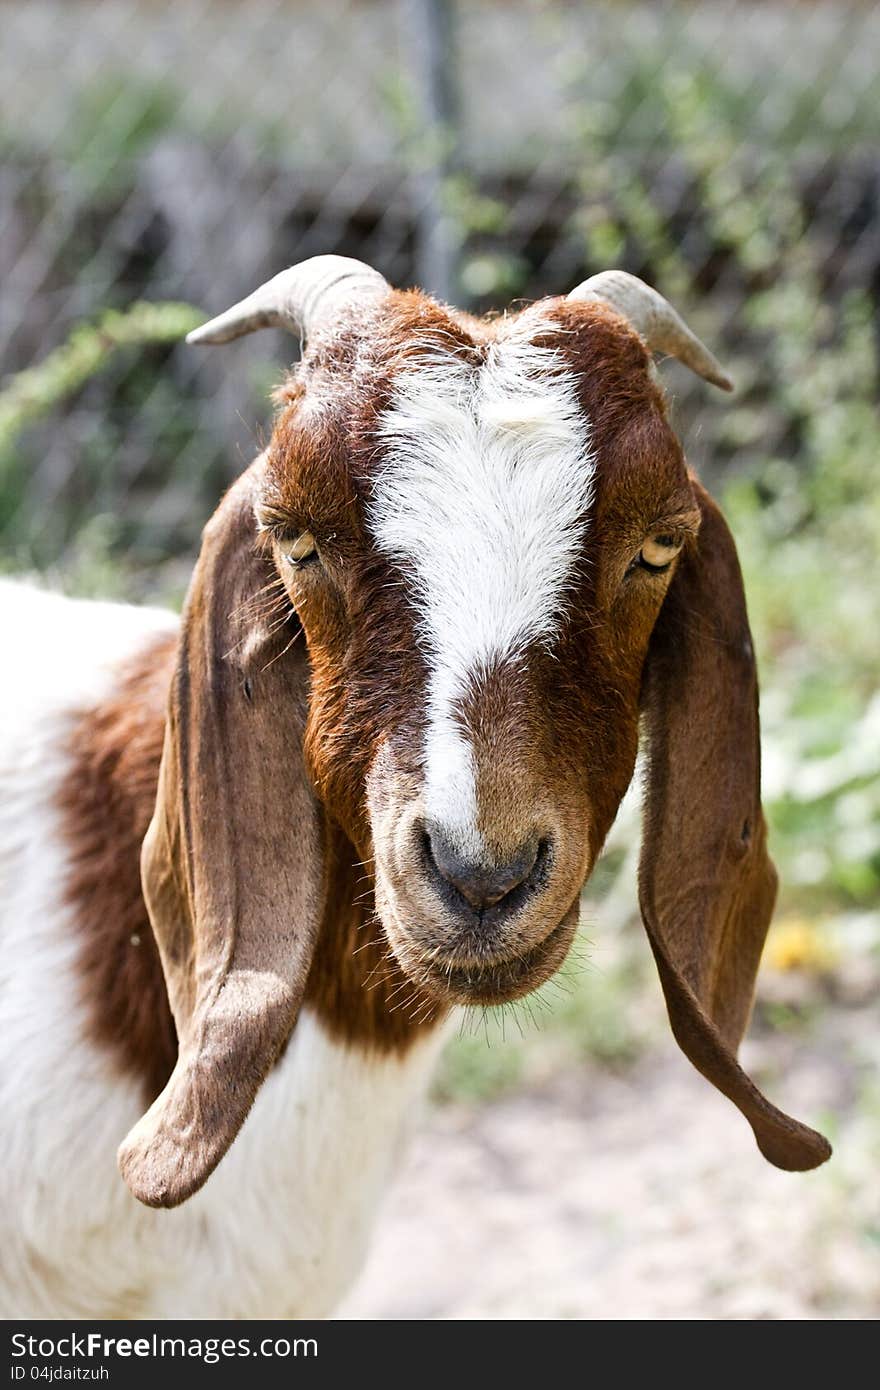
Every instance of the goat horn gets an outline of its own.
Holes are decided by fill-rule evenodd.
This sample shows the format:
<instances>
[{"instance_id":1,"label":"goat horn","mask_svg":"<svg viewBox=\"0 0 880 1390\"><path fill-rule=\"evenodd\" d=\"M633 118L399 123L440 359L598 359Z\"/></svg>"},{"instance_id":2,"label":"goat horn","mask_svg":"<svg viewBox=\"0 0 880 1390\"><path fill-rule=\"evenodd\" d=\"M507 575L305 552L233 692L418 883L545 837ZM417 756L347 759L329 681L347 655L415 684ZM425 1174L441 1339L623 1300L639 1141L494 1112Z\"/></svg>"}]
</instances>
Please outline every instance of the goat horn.
<instances>
[{"instance_id":1,"label":"goat horn","mask_svg":"<svg viewBox=\"0 0 880 1390\"><path fill-rule=\"evenodd\" d=\"M609 270L588 278L567 296L570 301L599 301L608 305L628 320L652 350L665 353L675 357L704 379L724 390L731 391L734 385L715 357L691 331L677 312L662 295L635 276L620 270Z\"/></svg>"},{"instance_id":2,"label":"goat horn","mask_svg":"<svg viewBox=\"0 0 880 1390\"><path fill-rule=\"evenodd\" d=\"M320 255L284 270L237 304L188 334L186 340L188 344L209 345L222 344L264 327L282 327L304 339L314 332L320 321L331 319L354 304L384 296L391 288L381 274L359 260L335 255Z\"/></svg>"}]
</instances>

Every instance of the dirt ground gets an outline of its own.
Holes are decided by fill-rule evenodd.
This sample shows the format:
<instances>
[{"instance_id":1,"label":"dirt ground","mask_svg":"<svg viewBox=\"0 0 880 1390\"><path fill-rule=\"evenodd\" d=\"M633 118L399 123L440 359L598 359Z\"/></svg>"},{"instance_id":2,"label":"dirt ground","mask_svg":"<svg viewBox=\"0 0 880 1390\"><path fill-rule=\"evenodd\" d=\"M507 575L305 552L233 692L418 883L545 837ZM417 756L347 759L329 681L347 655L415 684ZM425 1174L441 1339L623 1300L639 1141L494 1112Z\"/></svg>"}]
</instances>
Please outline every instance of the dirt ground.
<instances>
[{"instance_id":1,"label":"dirt ground","mask_svg":"<svg viewBox=\"0 0 880 1390\"><path fill-rule=\"evenodd\" d=\"M340 1316L364 1319L874 1319L880 1312L880 1103L877 1086L880 1035L874 1003L829 1012L808 1038L772 1032L744 1046L743 1059L776 1101L828 1132L836 1148L831 1162L812 1174L782 1174L762 1160L740 1115L688 1066L670 1041L619 1075L592 1064L578 1075L566 1071L538 1090L515 1094L479 1107L449 1105L429 1110L386 1205L368 1264Z\"/></svg>"}]
</instances>

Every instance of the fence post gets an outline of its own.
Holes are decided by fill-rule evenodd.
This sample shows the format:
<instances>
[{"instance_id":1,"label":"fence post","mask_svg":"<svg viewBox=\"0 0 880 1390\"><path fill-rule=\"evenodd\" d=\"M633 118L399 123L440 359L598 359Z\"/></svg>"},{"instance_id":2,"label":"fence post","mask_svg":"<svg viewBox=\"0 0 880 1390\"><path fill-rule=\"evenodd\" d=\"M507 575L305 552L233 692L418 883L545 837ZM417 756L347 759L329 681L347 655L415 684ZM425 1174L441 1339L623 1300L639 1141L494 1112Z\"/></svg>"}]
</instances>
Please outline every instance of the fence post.
<instances>
[{"instance_id":1,"label":"fence post","mask_svg":"<svg viewBox=\"0 0 880 1390\"><path fill-rule=\"evenodd\" d=\"M416 279L419 286L443 300L454 301L457 289L461 233L448 204L447 183L457 164L459 117L455 36L455 0L405 0L412 61L410 67L420 123L420 133L413 187L418 203L416 214Z\"/></svg>"}]
</instances>

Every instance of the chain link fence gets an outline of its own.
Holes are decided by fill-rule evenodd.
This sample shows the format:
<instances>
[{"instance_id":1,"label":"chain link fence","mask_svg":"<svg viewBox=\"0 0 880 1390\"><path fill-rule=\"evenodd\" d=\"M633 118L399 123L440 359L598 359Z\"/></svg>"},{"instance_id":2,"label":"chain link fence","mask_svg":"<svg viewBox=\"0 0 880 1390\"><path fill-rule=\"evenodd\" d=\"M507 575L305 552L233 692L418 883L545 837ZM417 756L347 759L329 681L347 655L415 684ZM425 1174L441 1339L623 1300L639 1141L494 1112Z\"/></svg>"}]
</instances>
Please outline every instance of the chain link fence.
<instances>
[{"instance_id":1,"label":"chain link fence","mask_svg":"<svg viewBox=\"0 0 880 1390\"><path fill-rule=\"evenodd\" d=\"M711 481L757 471L771 501L786 491L789 468L806 469L829 429L823 411L867 403L876 387L876 327L880 277L880 11L868 4L653 0L649 3L518 0L177 0L173 8L146 0L32 0L0 3L0 371L5 379L45 357L81 322L140 301L184 301L213 314L289 263L323 251L365 258L399 286L417 282L480 311L567 288L595 270L619 264L653 282L677 304L729 365L740 389L732 405L715 399L672 364L664 369L692 460ZM182 574L218 494L253 453L268 420L267 391L295 351L290 339L268 333L214 353L169 343L120 350L0 449L0 535L7 567L76 568L108 559L147 591L177 556Z\"/></svg>"}]
</instances>

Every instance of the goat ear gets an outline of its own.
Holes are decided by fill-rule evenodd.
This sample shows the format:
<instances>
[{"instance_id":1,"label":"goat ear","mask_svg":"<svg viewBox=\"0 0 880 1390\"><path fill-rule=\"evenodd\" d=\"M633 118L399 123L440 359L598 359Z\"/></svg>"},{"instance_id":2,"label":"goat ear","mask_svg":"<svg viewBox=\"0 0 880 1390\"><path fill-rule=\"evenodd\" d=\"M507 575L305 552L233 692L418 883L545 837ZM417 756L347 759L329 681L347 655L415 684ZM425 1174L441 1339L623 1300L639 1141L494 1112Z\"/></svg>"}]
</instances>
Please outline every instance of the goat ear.
<instances>
[{"instance_id":1,"label":"goat ear","mask_svg":"<svg viewBox=\"0 0 880 1390\"><path fill-rule=\"evenodd\" d=\"M230 490L208 527L185 606L176 669L171 687L156 809L142 849L142 885L163 965L179 1038L179 1058L167 1086L122 1143L118 1155L121 1172L134 1195L149 1206L174 1207L201 1187L232 1143L297 1017L318 929L322 901L321 822L304 770L302 748L308 682L306 657L293 614L285 621L272 601L274 568L258 548L253 506L260 460Z\"/></svg>"},{"instance_id":2,"label":"goat ear","mask_svg":"<svg viewBox=\"0 0 880 1390\"><path fill-rule=\"evenodd\" d=\"M717 507L698 484L693 484L703 516L699 537L680 560L651 640L643 686L649 757L640 884L641 911L660 976L673 1033L692 1064L740 1109L752 1126L760 1150L769 1161L782 1169L805 1170L821 1164L832 1152L825 1138L773 1107L739 1066L735 1055L750 1015L756 973L776 896L777 878L766 848L766 830L760 800L760 751L756 669L740 570L733 539Z\"/></svg>"}]
</instances>

